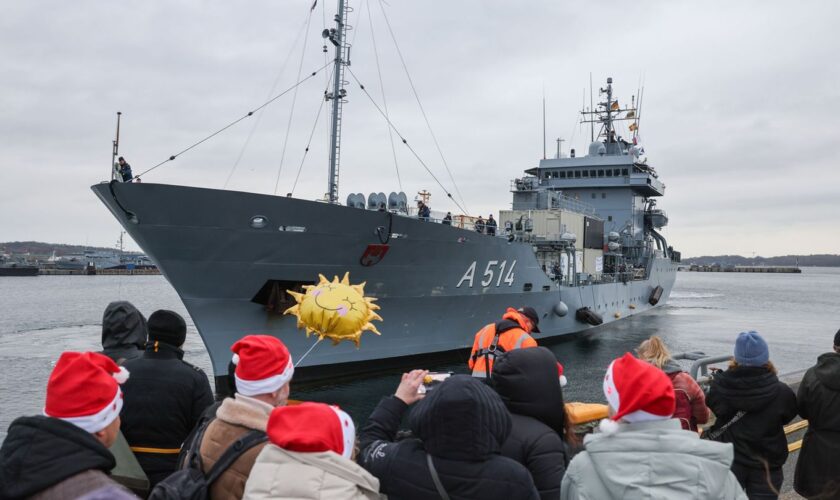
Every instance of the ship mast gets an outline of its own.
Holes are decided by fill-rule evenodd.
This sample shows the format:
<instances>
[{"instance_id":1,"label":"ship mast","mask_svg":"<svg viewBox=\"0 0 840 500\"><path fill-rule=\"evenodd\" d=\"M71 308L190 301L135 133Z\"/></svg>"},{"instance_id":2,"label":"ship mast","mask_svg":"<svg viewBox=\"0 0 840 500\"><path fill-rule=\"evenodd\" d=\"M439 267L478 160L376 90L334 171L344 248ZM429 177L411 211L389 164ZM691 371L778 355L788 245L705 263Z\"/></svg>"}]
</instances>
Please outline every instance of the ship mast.
<instances>
[{"instance_id":1,"label":"ship mast","mask_svg":"<svg viewBox=\"0 0 840 500\"><path fill-rule=\"evenodd\" d=\"M635 105L635 96L631 100L634 104L629 107L621 108L617 100L613 99L613 90L612 86L613 80L610 76L607 80L606 88L600 88L599 93L607 98L604 102L599 102L596 109L591 109L587 111L580 111L583 118L581 123L600 124L601 128L597 136L597 140L603 138L606 145L613 144L618 142L617 133L615 129L615 122L620 121L633 121L630 130L635 138L638 127L638 111ZM608 154L613 154L610 150L608 145ZM593 143L595 137L593 134Z\"/></svg>"},{"instance_id":2,"label":"ship mast","mask_svg":"<svg viewBox=\"0 0 840 500\"><path fill-rule=\"evenodd\" d=\"M350 65L349 56L350 45L346 42L348 26L346 22L346 15L349 10L348 0L338 0L338 12L335 17L336 27L322 32L322 36L330 41L335 47L335 53L332 90L325 95L326 100L332 100L331 135L327 198L330 203L336 203L338 199L339 165L340 161L340 142L342 114L342 107L346 94L344 76L345 66Z\"/></svg>"}]
</instances>

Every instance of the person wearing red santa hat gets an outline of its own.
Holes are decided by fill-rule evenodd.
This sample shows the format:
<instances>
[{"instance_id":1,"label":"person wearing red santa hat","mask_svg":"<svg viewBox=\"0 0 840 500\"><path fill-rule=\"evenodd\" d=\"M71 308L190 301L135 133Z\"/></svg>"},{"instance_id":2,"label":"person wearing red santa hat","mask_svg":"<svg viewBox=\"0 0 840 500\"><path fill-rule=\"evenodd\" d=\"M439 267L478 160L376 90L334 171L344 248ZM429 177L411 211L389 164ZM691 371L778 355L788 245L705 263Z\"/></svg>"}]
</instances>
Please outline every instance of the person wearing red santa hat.
<instances>
[{"instance_id":1,"label":"person wearing red santa hat","mask_svg":"<svg viewBox=\"0 0 840 500\"><path fill-rule=\"evenodd\" d=\"M627 353L609 364L603 383L603 390L608 403L610 416L601 423L600 432L584 437L585 450L577 454L569 465L561 485L561 499L647 498L714 499L743 499L747 498L730 468L734 454L732 445L700 439L696 433L685 432L677 419L672 418L675 406L674 389L667 375L657 368Z\"/></svg>"},{"instance_id":2,"label":"person wearing red santa hat","mask_svg":"<svg viewBox=\"0 0 840 500\"><path fill-rule=\"evenodd\" d=\"M120 367L107 356L96 353L65 352L60 356L47 383L46 402L42 416L20 417L10 424L7 436L0 449L0 498L10 499L36 497L44 500L74 498L105 488L113 488L122 495L132 495L109 477L109 473L116 465L114 457L108 449L116 440L120 425L120 412L123 406L123 396L120 386L128 377L128 370Z\"/></svg>"},{"instance_id":3,"label":"person wearing red santa hat","mask_svg":"<svg viewBox=\"0 0 840 500\"><path fill-rule=\"evenodd\" d=\"M264 447L258 457L246 485L245 498L257 500L268 499L306 499L337 498L352 500L379 499L379 481L353 460L355 445L355 427L351 417L337 407L319 403L302 403L298 405L274 408L268 421L267 430L270 444Z\"/></svg>"},{"instance_id":4,"label":"person wearing red santa hat","mask_svg":"<svg viewBox=\"0 0 840 500\"><path fill-rule=\"evenodd\" d=\"M205 409L213 403L213 394L206 374L199 368L183 360L184 354L182 347L186 339L186 323L180 315L172 311L158 310L151 314L147 322L148 342L142 357L124 362L124 366L132 373L132 378L124 385L125 405L122 415L121 430L149 480L151 488L176 470L181 445L196 425Z\"/></svg>"},{"instance_id":5,"label":"person wearing red santa hat","mask_svg":"<svg viewBox=\"0 0 840 500\"><path fill-rule=\"evenodd\" d=\"M216 411L215 418L208 424L199 447L204 473L208 472L229 446L253 430L265 432L269 416L274 408L286 405L290 390L290 385L294 370L293 360L286 346L277 338L267 335L247 335L231 346L236 391L234 397L224 399ZM211 486L210 497L214 499L242 498L246 482L257 457L266 443L260 443L242 454Z\"/></svg>"}]
</instances>

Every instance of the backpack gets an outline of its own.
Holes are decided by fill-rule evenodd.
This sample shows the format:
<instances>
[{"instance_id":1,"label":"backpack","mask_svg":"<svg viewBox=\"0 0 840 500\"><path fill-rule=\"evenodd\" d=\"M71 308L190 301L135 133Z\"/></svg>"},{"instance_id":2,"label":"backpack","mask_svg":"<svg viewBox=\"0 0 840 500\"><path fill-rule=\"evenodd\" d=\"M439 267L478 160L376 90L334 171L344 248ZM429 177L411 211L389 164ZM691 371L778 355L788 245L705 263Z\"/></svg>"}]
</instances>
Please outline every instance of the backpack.
<instances>
[{"instance_id":1,"label":"backpack","mask_svg":"<svg viewBox=\"0 0 840 500\"><path fill-rule=\"evenodd\" d=\"M251 448L266 441L267 437L265 433L257 430L251 430L229 446L206 475L203 471L203 466L199 450L206 429L212 420L205 423L192 441L184 463L184 468L177 471L156 485L149 495L149 500L205 500L209 498L209 491L211 486L218 478L226 470L243 454Z\"/></svg>"},{"instance_id":2,"label":"backpack","mask_svg":"<svg viewBox=\"0 0 840 500\"><path fill-rule=\"evenodd\" d=\"M686 390L674 387L675 397L676 401L675 410L673 417L679 420L684 430L697 430L696 418L693 415L692 411L691 400ZM667 374L671 380L673 386L675 377L682 372L676 372Z\"/></svg>"}]
</instances>

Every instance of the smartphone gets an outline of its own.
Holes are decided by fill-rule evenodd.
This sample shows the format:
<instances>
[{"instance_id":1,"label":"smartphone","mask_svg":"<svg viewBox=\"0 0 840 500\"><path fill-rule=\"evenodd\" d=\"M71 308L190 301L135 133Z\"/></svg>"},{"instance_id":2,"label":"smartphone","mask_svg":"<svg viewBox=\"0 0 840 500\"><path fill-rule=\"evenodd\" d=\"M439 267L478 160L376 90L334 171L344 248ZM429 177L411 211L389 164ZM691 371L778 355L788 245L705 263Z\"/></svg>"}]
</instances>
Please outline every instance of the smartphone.
<instances>
[{"instance_id":1,"label":"smartphone","mask_svg":"<svg viewBox=\"0 0 840 500\"><path fill-rule=\"evenodd\" d=\"M425 394L434 389L438 385L451 376L454 372L429 372L424 378L423 383L418 389L418 394Z\"/></svg>"}]
</instances>

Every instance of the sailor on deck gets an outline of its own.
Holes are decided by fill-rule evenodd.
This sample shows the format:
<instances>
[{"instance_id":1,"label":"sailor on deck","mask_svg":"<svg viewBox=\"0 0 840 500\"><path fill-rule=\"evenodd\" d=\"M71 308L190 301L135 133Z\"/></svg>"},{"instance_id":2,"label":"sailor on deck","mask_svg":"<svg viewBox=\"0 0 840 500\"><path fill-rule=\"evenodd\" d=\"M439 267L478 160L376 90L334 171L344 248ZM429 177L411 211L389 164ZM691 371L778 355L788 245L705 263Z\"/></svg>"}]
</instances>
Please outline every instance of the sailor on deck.
<instances>
[{"instance_id":1,"label":"sailor on deck","mask_svg":"<svg viewBox=\"0 0 840 500\"><path fill-rule=\"evenodd\" d=\"M490 214L488 219L485 224L486 228L486 233L491 236L495 236L496 233L497 223L492 214Z\"/></svg>"},{"instance_id":2,"label":"sailor on deck","mask_svg":"<svg viewBox=\"0 0 840 500\"><path fill-rule=\"evenodd\" d=\"M537 343L530 334L531 332L540 333L538 326L539 317L534 308L526 306L519 309L508 308L500 322L488 324L476 333L472 350L468 363L474 377L489 378L495 358L498 354L521 348L537 347Z\"/></svg>"},{"instance_id":3,"label":"sailor on deck","mask_svg":"<svg viewBox=\"0 0 840 500\"><path fill-rule=\"evenodd\" d=\"M130 165L125 161L124 157L118 157L118 163L116 166L117 171L120 176L120 182L132 182L132 171Z\"/></svg>"},{"instance_id":4,"label":"sailor on deck","mask_svg":"<svg viewBox=\"0 0 840 500\"><path fill-rule=\"evenodd\" d=\"M474 225L475 225L475 231L483 235L485 227L485 222L482 216L479 216Z\"/></svg>"}]
</instances>

